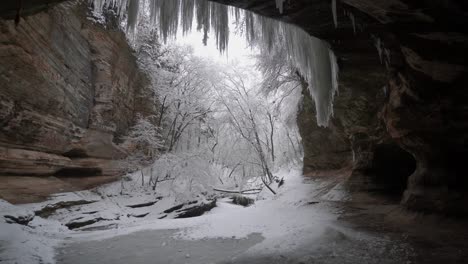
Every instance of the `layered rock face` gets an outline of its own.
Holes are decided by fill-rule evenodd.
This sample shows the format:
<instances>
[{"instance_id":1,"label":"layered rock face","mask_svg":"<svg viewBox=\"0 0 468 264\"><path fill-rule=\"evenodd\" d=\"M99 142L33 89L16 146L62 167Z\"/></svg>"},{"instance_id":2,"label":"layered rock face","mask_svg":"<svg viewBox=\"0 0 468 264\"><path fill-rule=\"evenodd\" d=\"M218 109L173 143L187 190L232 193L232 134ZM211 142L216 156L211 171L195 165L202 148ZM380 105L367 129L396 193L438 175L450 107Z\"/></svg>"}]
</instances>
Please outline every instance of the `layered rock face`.
<instances>
[{"instance_id":1,"label":"layered rock face","mask_svg":"<svg viewBox=\"0 0 468 264\"><path fill-rule=\"evenodd\" d=\"M126 156L125 152L113 142L128 131L142 103L138 96L147 83L146 77L139 71L135 59L123 33L113 28L111 24L103 25L94 22L87 18L87 6L75 3L63 3L33 15L22 18L16 27L13 20L0 20L0 175L45 175L70 176L117 175L121 173L118 160Z\"/></svg>"}]
</instances>

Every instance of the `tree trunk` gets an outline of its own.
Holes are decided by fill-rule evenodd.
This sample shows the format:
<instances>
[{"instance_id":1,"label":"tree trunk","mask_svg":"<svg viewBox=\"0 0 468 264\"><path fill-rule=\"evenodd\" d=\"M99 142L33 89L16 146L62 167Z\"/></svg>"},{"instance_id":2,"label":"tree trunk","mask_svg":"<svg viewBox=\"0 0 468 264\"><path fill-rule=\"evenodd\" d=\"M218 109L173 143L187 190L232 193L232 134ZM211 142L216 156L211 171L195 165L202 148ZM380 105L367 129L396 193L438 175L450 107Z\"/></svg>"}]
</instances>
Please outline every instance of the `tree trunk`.
<instances>
[{"instance_id":1,"label":"tree trunk","mask_svg":"<svg viewBox=\"0 0 468 264\"><path fill-rule=\"evenodd\" d=\"M162 122L164 113L165 111L165 104L167 97L167 95L166 95L163 100L161 107L160 114L158 122L158 127L161 127Z\"/></svg>"},{"instance_id":2,"label":"tree trunk","mask_svg":"<svg viewBox=\"0 0 468 264\"><path fill-rule=\"evenodd\" d=\"M270 113L268 113L268 116L270 124L271 129L270 136L271 150L271 154L272 162L276 161L275 160L274 147L274 123L272 117Z\"/></svg>"}]
</instances>

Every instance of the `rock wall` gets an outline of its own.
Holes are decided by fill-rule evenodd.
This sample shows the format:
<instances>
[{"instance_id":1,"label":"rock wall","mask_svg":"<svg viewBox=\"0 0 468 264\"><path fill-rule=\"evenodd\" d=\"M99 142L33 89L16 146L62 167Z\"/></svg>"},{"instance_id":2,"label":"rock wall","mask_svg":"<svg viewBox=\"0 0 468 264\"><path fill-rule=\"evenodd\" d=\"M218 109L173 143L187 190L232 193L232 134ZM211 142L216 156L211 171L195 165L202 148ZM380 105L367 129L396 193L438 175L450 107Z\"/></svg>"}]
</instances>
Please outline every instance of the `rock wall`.
<instances>
[{"instance_id":1,"label":"rock wall","mask_svg":"<svg viewBox=\"0 0 468 264\"><path fill-rule=\"evenodd\" d=\"M338 170L351 165L353 157L352 151L348 137L344 134L342 124L335 119L331 121L328 127L318 127L316 120L316 112L314 103L308 90L306 82L302 82L303 89L302 91L303 99L300 105L297 120L300 136L301 134L304 153L303 162L303 171L305 175L316 173L318 171L322 171Z\"/></svg>"},{"instance_id":2,"label":"rock wall","mask_svg":"<svg viewBox=\"0 0 468 264\"><path fill-rule=\"evenodd\" d=\"M123 33L110 23L103 25L94 22L88 18L86 5L74 3L60 4L34 15L23 17L16 27L13 20L0 20L0 175L45 175L68 176L117 175L122 172L117 162L126 155L125 151L115 144L115 139L125 134L132 123L142 102L138 95L148 83L146 77L139 71L135 59Z\"/></svg>"}]
</instances>

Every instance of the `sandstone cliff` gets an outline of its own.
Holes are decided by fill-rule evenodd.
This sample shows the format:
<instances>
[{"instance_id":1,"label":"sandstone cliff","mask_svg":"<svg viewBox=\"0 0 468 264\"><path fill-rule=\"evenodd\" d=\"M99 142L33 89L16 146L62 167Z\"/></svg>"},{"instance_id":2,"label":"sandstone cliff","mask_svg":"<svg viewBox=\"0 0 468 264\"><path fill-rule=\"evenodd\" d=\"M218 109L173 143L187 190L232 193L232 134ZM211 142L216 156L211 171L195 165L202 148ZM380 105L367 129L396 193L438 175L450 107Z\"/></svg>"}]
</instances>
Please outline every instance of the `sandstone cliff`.
<instances>
[{"instance_id":1,"label":"sandstone cliff","mask_svg":"<svg viewBox=\"0 0 468 264\"><path fill-rule=\"evenodd\" d=\"M117 162L127 154L115 144L115 140L126 133L142 103L139 94L148 82L145 76L139 71L135 59L123 33L110 23L103 25L94 22L88 18L86 5L71 3L63 3L33 15L22 18L20 23L16 26L13 20L0 20L0 176L11 175L75 176L116 175L121 173Z\"/></svg>"}]
</instances>

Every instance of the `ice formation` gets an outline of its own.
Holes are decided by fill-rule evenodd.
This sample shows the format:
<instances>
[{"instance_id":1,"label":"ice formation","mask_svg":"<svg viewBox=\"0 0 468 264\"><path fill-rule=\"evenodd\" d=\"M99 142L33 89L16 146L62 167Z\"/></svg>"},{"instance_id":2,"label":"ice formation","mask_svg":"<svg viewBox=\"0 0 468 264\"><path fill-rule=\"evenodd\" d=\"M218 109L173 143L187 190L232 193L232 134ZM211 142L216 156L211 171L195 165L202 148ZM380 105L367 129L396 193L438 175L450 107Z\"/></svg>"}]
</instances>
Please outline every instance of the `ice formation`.
<instances>
[{"instance_id":1,"label":"ice formation","mask_svg":"<svg viewBox=\"0 0 468 264\"><path fill-rule=\"evenodd\" d=\"M338 26L337 12L336 5L336 0L332 0L331 7L332 5L332 11L333 19L335 27L336 29Z\"/></svg>"},{"instance_id":2,"label":"ice formation","mask_svg":"<svg viewBox=\"0 0 468 264\"><path fill-rule=\"evenodd\" d=\"M101 12L106 6L117 7L121 16L127 13L127 20L128 28L134 31L138 21L138 5L143 6L148 5L151 16L151 20L159 29L160 34L164 40L177 34L178 27L181 26L184 33L191 31L193 22L197 21L197 30L203 30L205 43L207 39L208 32L213 31L218 48L222 53L228 48L230 18L234 18L236 24L245 23L245 37L251 45L257 45L271 49L276 45L282 45L287 47L287 57L291 65L307 80L310 92L315 102L317 115L317 124L326 127L333 112L332 102L338 86L338 69L335 56L326 43L310 35L303 30L293 25L281 22L246 11L205 0L89 0L93 3L95 12ZM336 1L332 0L332 8L335 25L337 27L336 8ZM279 11L283 11L284 0L275 0Z\"/></svg>"},{"instance_id":3,"label":"ice formation","mask_svg":"<svg viewBox=\"0 0 468 264\"><path fill-rule=\"evenodd\" d=\"M275 0L276 2L276 6L281 14L282 14L284 9L283 10L285 0Z\"/></svg>"},{"instance_id":4,"label":"ice formation","mask_svg":"<svg viewBox=\"0 0 468 264\"><path fill-rule=\"evenodd\" d=\"M356 35L356 24L354 14L350 12L349 12L345 14L349 15L348 16L352 24L354 34Z\"/></svg>"}]
</instances>

